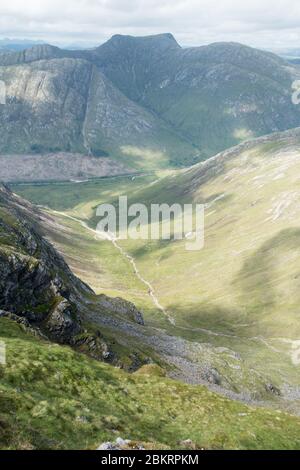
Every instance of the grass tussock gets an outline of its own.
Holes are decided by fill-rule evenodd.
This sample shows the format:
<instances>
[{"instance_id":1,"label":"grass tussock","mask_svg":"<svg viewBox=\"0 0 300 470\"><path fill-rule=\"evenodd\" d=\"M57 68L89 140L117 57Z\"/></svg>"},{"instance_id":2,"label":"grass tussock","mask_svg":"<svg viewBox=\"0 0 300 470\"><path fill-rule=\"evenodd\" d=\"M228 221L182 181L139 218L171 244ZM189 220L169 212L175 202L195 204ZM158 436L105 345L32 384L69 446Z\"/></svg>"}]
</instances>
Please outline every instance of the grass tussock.
<instances>
[{"instance_id":1,"label":"grass tussock","mask_svg":"<svg viewBox=\"0 0 300 470\"><path fill-rule=\"evenodd\" d=\"M20 326L7 319L0 319L0 338L7 346L7 366L1 366L0 399L0 448L5 449L94 449L103 441L114 440L119 436L137 441L146 442L155 448L178 448L182 440L191 439L195 448L220 449L300 449L300 419L281 412L252 408L217 395L200 386L190 386L165 378L157 367L149 366L132 375L74 352L70 348L52 344L24 332Z\"/></svg>"}]
</instances>

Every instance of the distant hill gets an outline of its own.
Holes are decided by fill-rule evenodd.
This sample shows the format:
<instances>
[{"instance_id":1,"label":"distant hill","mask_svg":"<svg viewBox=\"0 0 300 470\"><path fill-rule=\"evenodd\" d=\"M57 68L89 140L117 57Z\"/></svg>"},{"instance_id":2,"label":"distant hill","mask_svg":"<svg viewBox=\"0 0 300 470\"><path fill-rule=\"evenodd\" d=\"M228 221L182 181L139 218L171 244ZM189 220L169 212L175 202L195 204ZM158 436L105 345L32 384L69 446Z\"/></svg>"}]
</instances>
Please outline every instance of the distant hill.
<instances>
[{"instance_id":1,"label":"distant hill","mask_svg":"<svg viewBox=\"0 0 300 470\"><path fill-rule=\"evenodd\" d=\"M170 33L146 37L136 37L116 35L100 47L90 50L64 50L48 45L38 45L24 51L0 54L0 77L7 85L7 105L0 108L0 150L2 154L19 153L79 152L101 157L113 157L136 169L188 166L242 141L273 132L300 126L300 108L291 103L291 86L293 81L300 77L300 70L276 55L234 43L218 43L203 47L181 48Z\"/></svg>"},{"instance_id":2,"label":"distant hill","mask_svg":"<svg viewBox=\"0 0 300 470\"><path fill-rule=\"evenodd\" d=\"M6 38L4 39L0 39L0 52L3 51L21 51L39 44L44 44L44 41L31 40L27 39L10 39Z\"/></svg>"}]
</instances>

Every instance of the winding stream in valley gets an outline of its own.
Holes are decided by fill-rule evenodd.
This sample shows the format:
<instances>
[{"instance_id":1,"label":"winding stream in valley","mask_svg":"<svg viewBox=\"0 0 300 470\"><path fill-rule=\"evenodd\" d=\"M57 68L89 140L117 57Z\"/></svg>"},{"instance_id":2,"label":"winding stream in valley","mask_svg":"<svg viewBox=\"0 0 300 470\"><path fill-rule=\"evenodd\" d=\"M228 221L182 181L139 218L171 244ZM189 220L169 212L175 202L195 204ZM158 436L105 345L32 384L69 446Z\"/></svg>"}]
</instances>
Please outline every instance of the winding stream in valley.
<instances>
[{"instance_id":1,"label":"winding stream in valley","mask_svg":"<svg viewBox=\"0 0 300 470\"><path fill-rule=\"evenodd\" d=\"M148 293L155 307L162 312L170 323L175 327L175 320L160 303L158 298L153 287L150 282L145 279L141 274L133 257L125 251L123 247L119 245L117 239L111 234L107 232L99 232L89 227L87 223L75 217L69 215L64 212L59 211L51 210L52 213L68 218L80 224L84 228L93 234L95 239L105 239L111 242L115 248L119 251L122 256L127 259L132 266L134 272L139 281L145 285L148 291Z\"/></svg>"},{"instance_id":2,"label":"winding stream in valley","mask_svg":"<svg viewBox=\"0 0 300 470\"><path fill-rule=\"evenodd\" d=\"M65 217L81 225L86 230L93 234L96 240L101 240L99 239L110 241L113 245L127 261L131 264L134 273L138 280L147 287L148 294L156 308L163 313L167 320L174 326L176 326L175 320L161 304L151 283L143 277L138 268L135 259L130 254L125 251L123 247L118 244L118 240L111 234L106 232L99 232L89 227L87 223L82 220L63 212L50 209L50 213ZM260 337L244 338L252 341L258 341L263 343L267 347L277 353L283 353L268 342L272 340L283 343L290 343L291 345L290 357L294 365L300 365L300 341L294 341L287 338L269 338L268 339L258 336ZM237 336L214 331L202 328L194 328L193 331L197 330L210 335L237 339L242 339ZM190 328L178 326L178 328L185 330L190 330ZM49 211L49 208L42 208Z\"/></svg>"}]
</instances>

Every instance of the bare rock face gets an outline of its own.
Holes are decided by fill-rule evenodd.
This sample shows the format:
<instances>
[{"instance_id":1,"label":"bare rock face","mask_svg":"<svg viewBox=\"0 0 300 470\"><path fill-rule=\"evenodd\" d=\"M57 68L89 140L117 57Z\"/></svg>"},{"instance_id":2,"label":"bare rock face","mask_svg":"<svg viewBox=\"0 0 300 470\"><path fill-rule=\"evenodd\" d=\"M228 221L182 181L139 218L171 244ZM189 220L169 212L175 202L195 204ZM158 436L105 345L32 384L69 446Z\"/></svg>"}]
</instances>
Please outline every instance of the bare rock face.
<instances>
[{"instance_id":1,"label":"bare rock face","mask_svg":"<svg viewBox=\"0 0 300 470\"><path fill-rule=\"evenodd\" d=\"M25 51L0 55L0 79L6 86L6 105L0 106L0 153L8 155L15 154L40 154L46 156L52 153L77 153L99 157L111 157L119 159L132 156L132 167L141 168L135 157L159 154L161 158L157 165L188 166L251 138L300 126L300 108L291 102L292 82L299 78L299 69L273 54L234 43L219 43L201 47L181 48L170 33L154 36L139 38L117 35L101 46L91 51L69 51L46 45L39 45Z\"/></svg>"},{"instance_id":2,"label":"bare rock face","mask_svg":"<svg viewBox=\"0 0 300 470\"><path fill-rule=\"evenodd\" d=\"M141 325L145 325L144 320L142 313L138 310L134 304L123 299L118 297L116 298L110 298L104 295L99 295L99 301L104 308L126 318L127 319Z\"/></svg>"},{"instance_id":3,"label":"bare rock face","mask_svg":"<svg viewBox=\"0 0 300 470\"><path fill-rule=\"evenodd\" d=\"M115 316L117 324L118 317L124 319L130 323L144 324L142 315L133 304L120 298L112 299L106 296L96 296L90 288L73 275L62 257L42 235L38 209L12 193L4 186L0 186L0 316L5 316L21 324L27 329L33 330L50 339L60 343L69 344L78 350L91 356L96 359L111 362L118 360L111 351L107 341L98 329L91 332L87 331L83 325L84 312L91 308L86 299L86 294L90 297L94 295L94 307L99 315L103 313Z\"/></svg>"},{"instance_id":4,"label":"bare rock face","mask_svg":"<svg viewBox=\"0 0 300 470\"><path fill-rule=\"evenodd\" d=\"M46 321L46 325L51 335L55 337L59 337L63 342L67 341L71 337L80 332L80 326L76 317L76 311L74 311L74 305L70 304L70 302L65 299L63 299L52 309Z\"/></svg>"},{"instance_id":5,"label":"bare rock face","mask_svg":"<svg viewBox=\"0 0 300 470\"><path fill-rule=\"evenodd\" d=\"M144 444L119 437L114 441L116 442L106 442L101 444L97 449L97 450L102 451L120 450L118 451L126 450L145 450Z\"/></svg>"},{"instance_id":6,"label":"bare rock face","mask_svg":"<svg viewBox=\"0 0 300 470\"><path fill-rule=\"evenodd\" d=\"M103 360L107 362L112 362L116 359L114 353L110 349L102 334L101 334L99 330L95 333L91 334L85 331L73 338L71 345L75 347L79 351L83 353L88 353L89 356L97 360Z\"/></svg>"},{"instance_id":7,"label":"bare rock face","mask_svg":"<svg viewBox=\"0 0 300 470\"><path fill-rule=\"evenodd\" d=\"M0 191L0 308L13 314L25 319L31 324L36 326L47 333L54 339L60 342L69 342L71 337L80 331L80 318L76 303L77 288L82 288L79 281L75 278L62 258L54 249L39 233L30 219L30 206L22 206L21 200L10 193L6 188L2 187ZM32 217L34 212L32 207Z\"/></svg>"},{"instance_id":8,"label":"bare rock face","mask_svg":"<svg viewBox=\"0 0 300 470\"><path fill-rule=\"evenodd\" d=\"M6 85L6 104L0 107L0 153L4 155L18 154L33 155L43 155L46 159L48 154L68 153L89 155L100 158L123 156L123 148L137 149L141 152L148 149L168 154L168 149L179 148L182 153L196 153L192 145L182 141L166 123L147 109L130 99L115 86L87 56L82 58L70 57L70 53L43 46L15 55L15 64L11 53L9 58L0 57L0 79Z\"/></svg>"},{"instance_id":9,"label":"bare rock face","mask_svg":"<svg viewBox=\"0 0 300 470\"><path fill-rule=\"evenodd\" d=\"M0 111L1 128L0 133L0 153L43 153L47 151L72 151L87 152L83 144L82 123L85 117L86 103L89 87L89 83L92 71L92 65L79 60L65 58L52 60L41 60L24 63L14 66L1 67L0 78L6 85L6 104L1 106Z\"/></svg>"}]
</instances>

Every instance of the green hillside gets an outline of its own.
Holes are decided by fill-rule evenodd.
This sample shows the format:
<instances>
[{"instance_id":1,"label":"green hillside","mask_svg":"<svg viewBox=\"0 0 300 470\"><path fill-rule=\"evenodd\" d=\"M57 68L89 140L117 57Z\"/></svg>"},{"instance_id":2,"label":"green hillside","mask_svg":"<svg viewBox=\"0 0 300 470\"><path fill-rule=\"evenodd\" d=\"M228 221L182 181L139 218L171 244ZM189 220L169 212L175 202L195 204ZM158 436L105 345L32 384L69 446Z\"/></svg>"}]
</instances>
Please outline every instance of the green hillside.
<instances>
[{"instance_id":1,"label":"green hillside","mask_svg":"<svg viewBox=\"0 0 300 470\"><path fill-rule=\"evenodd\" d=\"M153 175L132 181L131 178L102 180L81 184L79 193L78 186L68 184L57 187L19 186L15 188L21 194L65 214L52 213L62 226L66 227L65 231L46 230L65 255L73 270L99 293L106 290L113 295L120 295L134 302L142 309L149 324L165 328L168 332L199 344L207 344L218 349L213 353L222 354L222 348L228 348L241 359L240 366L225 367L214 358L214 367L224 376L223 387L233 390L238 382L238 389L262 395L258 379L264 381L286 409L298 409L299 397L298 389L300 328L298 318L299 292L299 202L298 179L300 160L300 144L299 129L241 145L189 170L163 175ZM108 241L99 241L75 220L65 216L74 217L87 222L92 229L96 227L95 209L100 202L116 201L118 194L128 194L131 202L200 202L205 204L205 245L202 250L194 252L185 251L185 241L168 242L120 241L123 250L133 258L141 276L150 283L162 309L156 308L146 285L141 283L127 259ZM244 368L249 372L254 382L250 386L249 375L238 372ZM175 326L167 319L175 319ZM71 242L69 231L73 233Z\"/></svg>"},{"instance_id":2,"label":"green hillside","mask_svg":"<svg viewBox=\"0 0 300 470\"><path fill-rule=\"evenodd\" d=\"M181 441L191 439L194 447L210 449L300 449L300 419L281 412L252 408L219 396L200 386L194 387L161 377L159 368L147 366L131 376L113 367L98 362L76 353L67 347L58 346L39 339L23 331L21 327L9 320L0 318L0 339L7 344L7 366L0 366L0 449L30 450L35 449L96 449L101 443L109 440L114 441L118 436L143 443L146 448L161 448L172 449L185 448Z\"/></svg>"}]
</instances>

